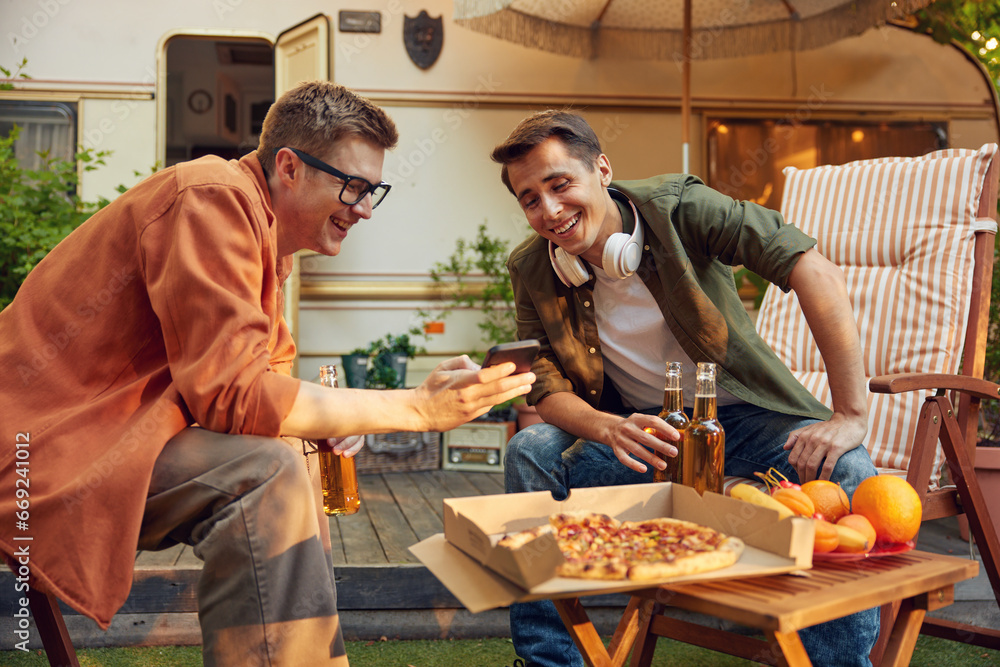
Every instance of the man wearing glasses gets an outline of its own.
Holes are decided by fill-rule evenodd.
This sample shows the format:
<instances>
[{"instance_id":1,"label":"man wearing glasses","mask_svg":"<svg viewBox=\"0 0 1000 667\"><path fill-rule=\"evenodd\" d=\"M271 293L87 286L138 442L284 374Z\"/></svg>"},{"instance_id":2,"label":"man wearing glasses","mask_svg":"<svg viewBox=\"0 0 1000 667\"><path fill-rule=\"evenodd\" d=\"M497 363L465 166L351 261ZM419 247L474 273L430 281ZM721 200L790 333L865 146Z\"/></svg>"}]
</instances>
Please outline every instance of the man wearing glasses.
<instances>
[{"instance_id":1,"label":"man wearing glasses","mask_svg":"<svg viewBox=\"0 0 1000 667\"><path fill-rule=\"evenodd\" d=\"M159 549L186 542L205 563L197 591L205 665L347 665L337 610L328 525L301 453L278 436L332 440L336 451L353 456L364 443L356 434L448 430L529 389L533 374L512 375L513 363L483 370L464 357L443 362L417 389L384 391L327 388L289 376L295 349L284 319L281 285L290 270L292 254L301 248L337 256L352 227L370 215L390 189L381 179L384 153L398 142L394 124L381 109L341 86L311 81L281 96L266 116L258 150L235 162L209 157L168 168L138 184L74 231L30 273L11 305L0 313L0 365L8 374L0 395L0 487L11 490L0 499L0 554L16 563L30 534L31 585L55 595L106 628L130 592L135 549ZM30 498L16 497L14 483L30 471ZM14 516L25 511L30 533L17 533Z\"/></svg>"}]
</instances>

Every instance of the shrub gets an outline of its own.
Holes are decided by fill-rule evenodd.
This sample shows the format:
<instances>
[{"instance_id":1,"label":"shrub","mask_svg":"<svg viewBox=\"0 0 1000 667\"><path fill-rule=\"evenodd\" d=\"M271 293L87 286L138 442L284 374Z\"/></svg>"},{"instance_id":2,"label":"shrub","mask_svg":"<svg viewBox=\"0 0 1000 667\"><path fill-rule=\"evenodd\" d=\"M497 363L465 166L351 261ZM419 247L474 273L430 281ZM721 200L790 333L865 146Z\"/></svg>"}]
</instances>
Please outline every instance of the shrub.
<instances>
[{"instance_id":1,"label":"shrub","mask_svg":"<svg viewBox=\"0 0 1000 667\"><path fill-rule=\"evenodd\" d=\"M91 171L105 164L104 159L110 152L81 149L72 160L50 158L46 152L39 153L43 160L41 169L22 169L18 163L14 150L14 144L21 131L15 126L9 135L0 139L0 309L6 307L13 299L19 287L33 267L62 239L108 202L104 197L95 202L84 202L78 194L79 175L77 165L81 164L84 171Z\"/></svg>"}]
</instances>

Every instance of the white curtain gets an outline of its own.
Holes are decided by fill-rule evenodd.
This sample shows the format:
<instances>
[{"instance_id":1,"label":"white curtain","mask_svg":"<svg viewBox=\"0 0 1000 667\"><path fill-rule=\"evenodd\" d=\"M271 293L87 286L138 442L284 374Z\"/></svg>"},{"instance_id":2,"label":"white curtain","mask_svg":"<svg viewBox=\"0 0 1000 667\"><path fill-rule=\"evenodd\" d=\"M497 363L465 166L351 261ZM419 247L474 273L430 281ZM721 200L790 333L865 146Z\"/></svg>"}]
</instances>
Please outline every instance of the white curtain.
<instances>
[{"instance_id":1,"label":"white curtain","mask_svg":"<svg viewBox=\"0 0 1000 667\"><path fill-rule=\"evenodd\" d=\"M72 160L74 155L72 143L72 130L70 126L44 122L29 122L24 124L18 123L21 132L15 144L15 153L21 168L38 169L43 165L43 157L38 154L48 151L48 157Z\"/></svg>"},{"instance_id":2,"label":"white curtain","mask_svg":"<svg viewBox=\"0 0 1000 667\"><path fill-rule=\"evenodd\" d=\"M14 146L17 159L23 169L39 169L45 161L39 154L47 151L48 157L69 160L74 160L75 112L65 104L28 103L27 104L3 103L0 107L0 130L4 137L8 135L14 124L20 128L20 134Z\"/></svg>"}]
</instances>

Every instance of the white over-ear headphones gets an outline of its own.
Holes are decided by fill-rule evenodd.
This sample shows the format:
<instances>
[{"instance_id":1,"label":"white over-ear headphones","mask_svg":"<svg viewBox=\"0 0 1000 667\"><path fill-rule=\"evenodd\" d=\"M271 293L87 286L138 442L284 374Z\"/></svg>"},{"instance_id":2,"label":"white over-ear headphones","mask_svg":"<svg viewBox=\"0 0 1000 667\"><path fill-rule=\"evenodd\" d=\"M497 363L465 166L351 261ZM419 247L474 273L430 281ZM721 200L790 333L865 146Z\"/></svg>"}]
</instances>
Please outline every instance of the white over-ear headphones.
<instances>
[{"instance_id":1,"label":"white over-ear headphones","mask_svg":"<svg viewBox=\"0 0 1000 667\"><path fill-rule=\"evenodd\" d=\"M623 232L612 234L604 246L602 257L602 267L607 274L615 278L623 279L633 274L640 264L642 248L644 241L642 225L636 208L624 194L612 188L607 189L613 199L628 202L633 214L634 229L631 235ZM568 286L581 286L590 279L590 274L585 266L585 262L578 257L568 253L550 241L548 247L550 260L554 270L561 282Z\"/></svg>"}]
</instances>

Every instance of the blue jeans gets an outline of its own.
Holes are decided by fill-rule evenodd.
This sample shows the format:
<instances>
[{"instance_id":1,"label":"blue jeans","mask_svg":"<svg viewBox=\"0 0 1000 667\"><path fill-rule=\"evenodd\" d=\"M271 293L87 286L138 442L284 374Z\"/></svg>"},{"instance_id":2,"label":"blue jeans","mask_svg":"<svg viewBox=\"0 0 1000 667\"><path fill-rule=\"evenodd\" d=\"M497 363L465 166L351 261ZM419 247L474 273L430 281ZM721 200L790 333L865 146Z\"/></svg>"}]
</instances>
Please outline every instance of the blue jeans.
<instances>
[{"instance_id":1,"label":"blue jeans","mask_svg":"<svg viewBox=\"0 0 1000 667\"><path fill-rule=\"evenodd\" d=\"M554 426L544 423L534 425L516 434L507 445L505 460L505 487L507 493L547 490L558 500L564 499L572 488L632 484L652 481L653 469L649 465L646 473L638 473L622 465L608 446L582 440ZM790 432L816 420L781 414L745 404L719 407L718 418L726 432L725 474L754 478L753 472L775 467L793 481L798 481L797 471L788 464L787 453L782 447ZM582 667L584 662L550 600L510 605L510 625L515 650L528 664L550 667ZM879 630L879 609L875 608L800 631L800 637L814 665L871 667L868 655L877 638ZM858 447L840 458L831 478L839 482L850 498L861 480L877 474L865 447Z\"/></svg>"}]
</instances>

